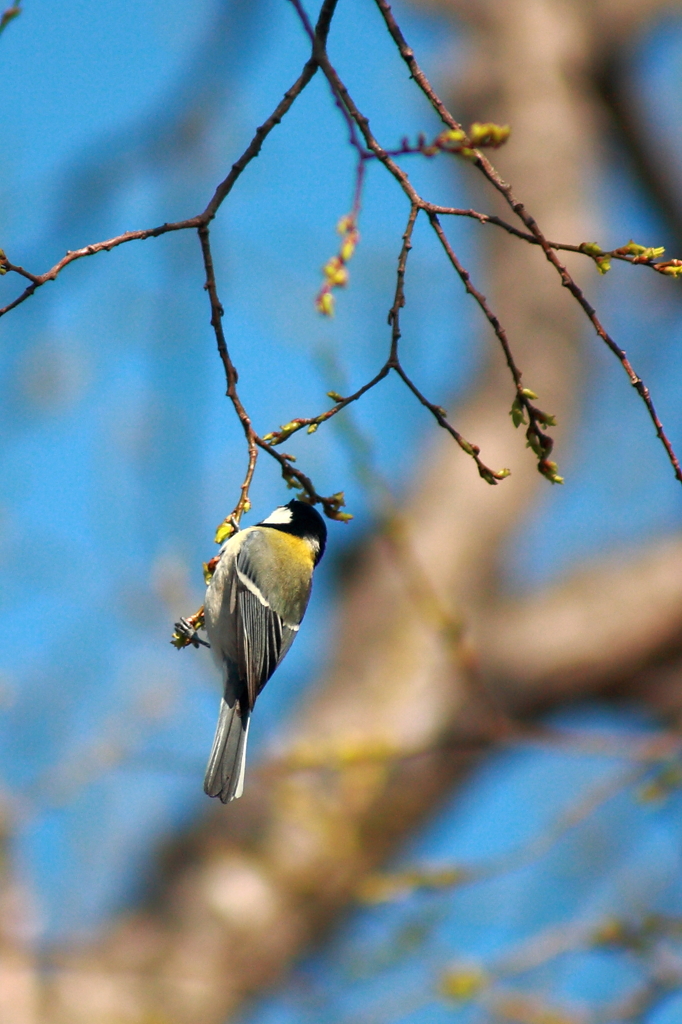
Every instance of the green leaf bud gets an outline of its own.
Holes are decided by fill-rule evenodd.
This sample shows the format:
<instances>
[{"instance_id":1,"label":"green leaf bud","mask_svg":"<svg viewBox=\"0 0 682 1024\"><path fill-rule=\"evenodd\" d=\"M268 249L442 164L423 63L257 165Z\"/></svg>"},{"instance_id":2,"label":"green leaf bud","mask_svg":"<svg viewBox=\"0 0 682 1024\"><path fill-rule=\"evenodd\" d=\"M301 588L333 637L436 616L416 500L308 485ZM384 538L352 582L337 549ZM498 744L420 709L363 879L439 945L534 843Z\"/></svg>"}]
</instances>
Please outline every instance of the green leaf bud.
<instances>
[{"instance_id":1,"label":"green leaf bud","mask_svg":"<svg viewBox=\"0 0 682 1024\"><path fill-rule=\"evenodd\" d=\"M588 243L587 241L580 244L579 249L583 252L594 257L603 256L604 252L600 246L595 242Z\"/></svg>"},{"instance_id":2,"label":"green leaf bud","mask_svg":"<svg viewBox=\"0 0 682 1024\"><path fill-rule=\"evenodd\" d=\"M472 146L478 147L489 146L497 148L508 140L511 130L509 125L500 125L493 123L481 123L475 122L470 127L469 132L469 136Z\"/></svg>"},{"instance_id":3,"label":"green leaf bud","mask_svg":"<svg viewBox=\"0 0 682 1024\"><path fill-rule=\"evenodd\" d=\"M527 422L525 416L525 411L518 397L517 396L512 404L510 411L514 427L518 428L521 424L525 424Z\"/></svg>"}]
</instances>

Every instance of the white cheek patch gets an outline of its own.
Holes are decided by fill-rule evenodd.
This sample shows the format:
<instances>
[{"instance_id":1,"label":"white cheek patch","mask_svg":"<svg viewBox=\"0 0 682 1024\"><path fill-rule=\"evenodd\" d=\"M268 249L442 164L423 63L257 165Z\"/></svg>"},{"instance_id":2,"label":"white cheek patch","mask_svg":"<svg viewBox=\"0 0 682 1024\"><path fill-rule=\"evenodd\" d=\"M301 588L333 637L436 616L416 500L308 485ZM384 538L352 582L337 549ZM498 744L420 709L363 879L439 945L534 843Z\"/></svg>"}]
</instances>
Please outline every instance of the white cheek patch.
<instances>
[{"instance_id":1,"label":"white cheek patch","mask_svg":"<svg viewBox=\"0 0 682 1024\"><path fill-rule=\"evenodd\" d=\"M262 521L264 525L268 524L273 525L284 525L292 523L292 510L285 506L278 506L267 518Z\"/></svg>"}]
</instances>

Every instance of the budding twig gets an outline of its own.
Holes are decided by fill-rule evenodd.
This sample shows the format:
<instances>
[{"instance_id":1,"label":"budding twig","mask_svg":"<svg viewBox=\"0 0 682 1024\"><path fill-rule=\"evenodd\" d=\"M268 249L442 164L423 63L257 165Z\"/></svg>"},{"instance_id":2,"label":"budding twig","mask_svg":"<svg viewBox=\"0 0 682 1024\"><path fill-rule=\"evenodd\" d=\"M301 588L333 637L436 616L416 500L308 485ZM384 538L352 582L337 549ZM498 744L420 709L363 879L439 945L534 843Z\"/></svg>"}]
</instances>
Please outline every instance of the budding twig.
<instances>
[{"instance_id":1,"label":"budding twig","mask_svg":"<svg viewBox=\"0 0 682 1024\"><path fill-rule=\"evenodd\" d=\"M548 241L534 218L515 195L510 184L504 181L483 153L477 150L474 164L489 182L502 196L543 250L548 261L553 265L560 277L563 286L569 290L585 313L597 334L618 359L644 403L679 482L682 483L682 468L653 405L649 391L631 365L625 353L603 327L596 313L567 269L556 254L555 247ZM387 0L375 0L389 32L409 70L412 77L444 124L454 131L463 131L462 125L453 117L436 93L416 60L413 50L409 47L394 17Z\"/></svg>"},{"instance_id":2,"label":"budding twig","mask_svg":"<svg viewBox=\"0 0 682 1024\"><path fill-rule=\"evenodd\" d=\"M632 243L608 251L591 242L576 244L550 242L509 184L503 181L482 150L502 145L509 136L509 127L475 122L466 130L446 108L421 69L396 22L387 0L375 0L390 34L414 80L446 127L429 142L423 134L412 144L406 137L395 150L382 147L328 57L326 43L337 0L324 0L314 29L300 0L290 0L311 42L311 53L300 74L221 181L202 212L182 220L128 232L68 252L51 269L37 275L10 261L0 249L0 275L15 273L29 282L22 293L0 310L1 317L25 301L74 261L135 241L157 237L170 232L196 229L199 235L214 332L226 379L226 392L243 429L247 447L247 467L237 503L218 531L223 538L236 528L249 505L249 493L260 450L277 461L287 484L299 490L308 501L321 504L327 515L342 520L343 493L321 496L308 476L293 465L294 457L277 449L286 438L305 427L310 434L352 402L357 401L393 371L439 423L475 461L480 475L493 485L509 471L492 471L480 460L478 447L464 439L448 421L445 411L430 401L405 372L399 359L400 313L405 301L405 275L414 226L421 211L427 215L449 261L494 330L510 370L516 392L510 413L515 425L526 424L526 440L538 458L538 468L551 482L562 482L555 463L549 459L554 440L544 430L554 419L534 404L535 394L524 385L505 330L450 245L438 217L462 216L493 225L532 245L539 245L599 335L620 362L647 409L678 480L682 483L682 469L655 409L649 391L618 344L605 329L591 304L557 255L557 251L573 251L592 259L601 273L608 271L612 259L644 265L665 276L682 277L682 260L660 260L664 250ZM389 314L391 337L388 358L375 375L347 398L331 393L335 405L314 417L296 417L273 433L258 435L237 391L238 375L226 344L209 235L210 224L246 167L258 155L266 139L320 69L323 73L347 127L349 143L358 155L351 212L340 222L342 241L339 251L325 266L326 281L317 298L320 311L330 313L333 307L332 289L347 283L347 264L358 241L358 221L366 163L372 159L383 165L409 200L410 210L398 263L394 302ZM503 198L523 224L523 230L494 215L431 203L417 191L396 159L410 155L431 157L442 153L471 161ZM0 29L19 11L18 3L4 14Z\"/></svg>"}]
</instances>

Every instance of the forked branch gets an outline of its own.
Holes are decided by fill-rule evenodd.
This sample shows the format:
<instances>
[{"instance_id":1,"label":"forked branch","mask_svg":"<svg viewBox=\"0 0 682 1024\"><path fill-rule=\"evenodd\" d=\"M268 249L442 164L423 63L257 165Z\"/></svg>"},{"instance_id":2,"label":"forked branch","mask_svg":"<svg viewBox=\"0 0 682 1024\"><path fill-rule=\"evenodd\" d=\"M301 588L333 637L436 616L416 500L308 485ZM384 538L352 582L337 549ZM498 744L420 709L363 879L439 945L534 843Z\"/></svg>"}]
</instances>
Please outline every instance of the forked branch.
<instances>
[{"instance_id":1,"label":"forked branch","mask_svg":"<svg viewBox=\"0 0 682 1024\"><path fill-rule=\"evenodd\" d=\"M581 253L594 261L601 272L607 271L611 259L646 265L665 276L682 276L682 260L659 260L662 250L630 244L607 252L594 243L569 244L548 241L536 221L489 161L482 148L496 148L507 139L509 128L475 123L467 130L452 116L425 76L385 0L375 0L389 32L412 77L446 127L430 144L422 135L414 145L405 138L399 148L389 149L382 147L330 60L325 46L338 0L324 0L314 29L300 0L290 0L311 42L311 54L296 79L218 186L202 212L186 219L119 235L69 252L49 270L39 276L10 261L0 249L0 273L15 273L29 282L22 293L0 310L0 317L17 307L73 262L132 241L158 237L169 232L196 229L199 235L214 332L227 383L227 393L244 432L247 449L247 467L237 504L219 529L219 537L229 535L249 506L249 493L260 449L279 463L284 479L333 518L344 519L342 492L326 497L318 494L311 479L293 465L294 457L277 449L285 439L305 427L309 434L378 385L392 370L475 462L482 478L492 485L507 475L508 470L493 471L481 461L478 447L465 439L449 422L444 409L429 400L407 374L399 358L400 312L405 302L405 275L415 221L422 210L426 214L449 262L491 326L501 346L515 388L511 411L514 425L526 424L526 440L537 456L539 471L552 482L562 482L555 463L549 459L554 443L545 428L554 424L553 417L534 405L535 395L524 383L506 331L455 252L440 223L440 216L461 216L496 226L523 241L540 247L561 278L561 283L574 296L598 335L618 359L646 407L678 480L682 483L682 469L647 389L622 349L608 333L577 283L557 255L557 249ZM348 129L349 142L358 155L352 210L345 222L347 231L339 256L333 258L325 268L328 280L318 298L318 307L327 314L333 311L332 289L347 281L346 257L355 248L365 165L370 159L381 163L406 196L411 207L398 263L394 302L389 314L391 337L388 358L373 377L346 398L330 392L335 405L316 416L294 418L278 430L261 435L257 433L237 391L238 373L227 346L222 323L223 309L219 299L209 235L210 224L247 166L257 156L269 134L281 121L318 71L323 72ZM430 157L446 152L472 161L524 225L524 231L498 217L473 210L435 204L420 195L397 160L403 156L419 155Z\"/></svg>"}]
</instances>

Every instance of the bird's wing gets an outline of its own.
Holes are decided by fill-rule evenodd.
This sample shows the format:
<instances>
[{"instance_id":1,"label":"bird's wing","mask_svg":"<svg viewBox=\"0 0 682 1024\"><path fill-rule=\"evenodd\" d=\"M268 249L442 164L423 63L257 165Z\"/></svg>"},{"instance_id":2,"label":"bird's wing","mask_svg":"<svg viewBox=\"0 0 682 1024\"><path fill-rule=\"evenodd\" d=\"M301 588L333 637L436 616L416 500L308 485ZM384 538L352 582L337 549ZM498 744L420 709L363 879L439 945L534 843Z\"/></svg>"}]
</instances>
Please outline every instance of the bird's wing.
<instances>
[{"instance_id":1,"label":"bird's wing","mask_svg":"<svg viewBox=\"0 0 682 1024\"><path fill-rule=\"evenodd\" d=\"M249 545L244 544L237 557L234 576L236 625L236 644L237 662L241 678L246 682L249 708L253 708L256 698L290 647L298 629L298 624L289 625L271 608L259 584L259 578L249 554Z\"/></svg>"}]
</instances>

